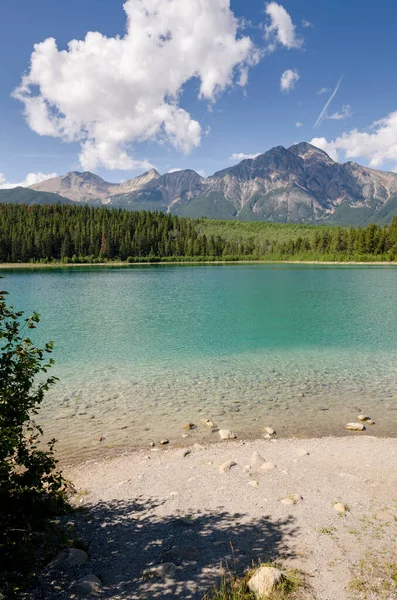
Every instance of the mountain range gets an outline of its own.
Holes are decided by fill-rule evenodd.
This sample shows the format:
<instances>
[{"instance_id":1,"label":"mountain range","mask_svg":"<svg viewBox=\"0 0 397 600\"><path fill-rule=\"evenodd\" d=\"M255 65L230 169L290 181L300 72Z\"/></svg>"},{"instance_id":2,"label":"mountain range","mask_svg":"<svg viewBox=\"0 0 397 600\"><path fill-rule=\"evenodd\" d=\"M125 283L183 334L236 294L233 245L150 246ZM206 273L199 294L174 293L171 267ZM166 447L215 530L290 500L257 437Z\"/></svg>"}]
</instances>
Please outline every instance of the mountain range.
<instances>
[{"instance_id":1,"label":"mountain range","mask_svg":"<svg viewBox=\"0 0 397 600\"><path fill-rule=\"evenodd\" d=\"M332 223L346 225L364 225L370 222L388 223L397 212L397 174L368 168L353 162L339 163L334 161L322 150L303 141L288 148L278 146L252 159L248 159L205 178L192 170L182 170L161 175L154 169L144 174L119 184L107 182L100 177L89 172L71 172L66 175L45 181L27 188L15 188L11 190L0 190L0 202L19 202L27 204L65 202L139 210L162 211L182 216L257 221L308 223Z\"/></svg>"}]
</instances>

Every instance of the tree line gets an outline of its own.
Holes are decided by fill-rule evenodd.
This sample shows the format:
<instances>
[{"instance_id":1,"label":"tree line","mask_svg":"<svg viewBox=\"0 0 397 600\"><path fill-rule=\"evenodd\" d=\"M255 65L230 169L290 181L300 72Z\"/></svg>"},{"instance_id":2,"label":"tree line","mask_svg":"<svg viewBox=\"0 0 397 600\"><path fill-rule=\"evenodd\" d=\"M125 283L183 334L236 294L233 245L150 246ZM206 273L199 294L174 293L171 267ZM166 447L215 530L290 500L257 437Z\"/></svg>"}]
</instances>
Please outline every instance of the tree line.
<instances>
[{"instance_id":1,"label":"tree line","mask_svg":"<svg viewBox=\"0 0 397 600\"><path fill-rule=\"evenodd\" d=\"M1 204L0 209L0 262L53 262L72 263L112 261L118 260L131 262L167 260L171 261L196 260L245 260L252 259L275 260L397 260L397 217L388 225L382 226L371 224L365 227L351 228L324 226L312 226L309 233L300 236L295 226L290 225L290 235L285 233L285 225L280 225L283 229L283 235L266 238L266 222L260 234L249 234L233 222L233 234L228 235L227 221L221 235L212 234L211 220L203 219L192 219L156 212L131 212L127 210L64 205L33 206Z\"/></svg>"}]
</instances>

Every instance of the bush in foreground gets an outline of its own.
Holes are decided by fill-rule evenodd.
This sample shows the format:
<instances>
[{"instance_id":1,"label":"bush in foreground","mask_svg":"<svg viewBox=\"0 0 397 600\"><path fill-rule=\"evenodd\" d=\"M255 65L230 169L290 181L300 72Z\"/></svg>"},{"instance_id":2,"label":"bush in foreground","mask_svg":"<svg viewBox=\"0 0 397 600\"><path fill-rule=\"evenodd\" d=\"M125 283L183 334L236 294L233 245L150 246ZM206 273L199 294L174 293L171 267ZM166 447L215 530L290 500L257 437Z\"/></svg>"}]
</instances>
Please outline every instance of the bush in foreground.
<instances>
[{"instance_id":1,"label":"bush in foreground","mask_svg":"<svg viewBox=\"0 0 397 600\"><path fill-rule=\"evenodd\" d=\"M48 342L43 349L36 348L28 334L35 329L40 317L36 314L27 318L6 304L6 292L0 290L0 507L0 588L8 593L18 588L21 574L27 573L34 562L36 554L35 550L42 546L46 536L44 525L47 517L65 507L63 488L65 481L56 467L57 462L54 456L54 439L45 445L41 442L42 430L33 420L46 392L55 382L57 378L44 376L54 361L46 356L52 352L53 344ZM41 380L36 383L37 375Z\"/></svg>"}]
</instances>

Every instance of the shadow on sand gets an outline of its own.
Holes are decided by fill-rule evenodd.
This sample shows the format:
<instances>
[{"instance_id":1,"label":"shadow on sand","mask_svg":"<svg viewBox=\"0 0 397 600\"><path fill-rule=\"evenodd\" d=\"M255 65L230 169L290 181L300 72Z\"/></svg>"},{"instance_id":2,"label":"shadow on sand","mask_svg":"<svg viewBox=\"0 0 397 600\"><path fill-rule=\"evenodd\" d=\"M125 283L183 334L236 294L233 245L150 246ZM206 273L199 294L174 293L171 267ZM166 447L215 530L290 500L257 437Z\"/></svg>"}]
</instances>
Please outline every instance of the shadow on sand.
<instances>
[{"instance_id":1,"label":"shadow on sand","mask_svg":"<svg viewBox=\"0 0 397 600\"><path fill-rule=\"evenodd\" d=\"M103 586L97 597L105 599L140 600L162 599L167 600L177 598L200 600L219 580L221 565L239 573L258 560L267 561L282 560L291 556L288 550L289 544L298 532L292 517L274 520L267 516L254 520L241 513L230 514L221 508L216 512L203 512L192 515L177 514L161 516L163 502L141 497L133 502L117 500L88 507L69 519L69 525L74 527L74 535L88 546L89 561L84 565L72 568L50 568L41 575L40 587L30 593L29 598L63 600L75 597L73 583L82 576L93 573L101 579ZM171 576L161 579L142 576L146 568L172 562L175 568Z\"/></svg>"}]
</instances>

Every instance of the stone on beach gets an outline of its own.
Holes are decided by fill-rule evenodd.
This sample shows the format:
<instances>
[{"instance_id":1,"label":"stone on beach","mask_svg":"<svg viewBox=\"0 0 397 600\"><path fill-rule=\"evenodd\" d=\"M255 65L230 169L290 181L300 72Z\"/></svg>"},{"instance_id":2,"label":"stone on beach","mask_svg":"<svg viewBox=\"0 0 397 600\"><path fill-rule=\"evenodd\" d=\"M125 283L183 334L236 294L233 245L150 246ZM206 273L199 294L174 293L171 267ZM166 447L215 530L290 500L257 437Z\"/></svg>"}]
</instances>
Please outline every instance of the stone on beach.
<instances>
[{"instance_id":1,"label":"stone on beach","mask_svg":"<svg viewBox=\"0 0 397 600\"><path fill-rule=\"evenodd\" d=\"M164 439L160 441L160 445L165 445L169 444L169 440L168 439Z\"/></svg>"},{"instance_id":2,"label":"stone on beach","mask_svg":"<svg viewBox=\"0 0 397 600\"><path fill-rule=\"evenodd\" d=\"M263 463L260 468L262 469L260 470L272 470L276 468L276 466L273 462L269 461L267 461Z\"/></svg>"},{"instance_id":3,"label":"stone on beach","mask_svg":"<svg viewBox=\"0 0 397 600\"><path fill-rule=\"evenodd\" d=\"M191 454L191 450L189 449L180 449L177 454L181 457L184 458L190 454Z\"/></svg>"},{"instance_id":4,"label":"stone on beach","mask_svg":"<svg viewBox=\"0 0 397 600\"><path fill-rule=\"evenodd\" d=\"M219 467L219 472L222 473L228 473L231 469L232 467L237 465L237 463L233 460L229 460L231 461L227 461L224 463Z\"/></svg>"},{"instance_id":5,"label":"stone on beach","mask_svg":"<svg viewBox=\"0 0 397 600\"><path fill-rule=\"evenodd\" d=\"M276 435L274 434L276 433L273 428L269 427L265 427L264 429L265 433L269 435L270 436Z\"/></svg>"},{"instance_id":6,"label":"stone on beach","mask_svg":"<svg viewBox=\"0 0 397 600\"><path fill-rule=\"evenodd\" d=\"M190 430L194 428L195 426L194 424L189 422L184 425L183 424L183 429Z\"/></svg>"},{"instance_id":7,"label":"stone on beach","mask_svg":"<svg viewBox=\"0 0 397 600\"><path fill-rule=\"evenodd\" d=\"M99 592L101 588L101 582L98 577L93 574L88 574L78 580L75 584L75 586L79 592L86 594L95 593L95 594Z\"/></svg>"},{"instance_id":8,"label":"stone on beach","mask_svg":"<svg viewBox=\"0 0 397 600\"><path fill-rule=\"evenodd\" d=\"M248 482L248 486L249 485L252 487L258 487L259 485L258 481L254 480L252 480Z\"/></svg>"},{"instance_id":9,"label":"stone on beach","mask_svg":"<svg viewBox=\"0 0 397 600\"><path fill-rule=\"evenodd\" d=\"M61 551L55 558L52 562L52 564L58 564L72 566L79 566L84 564L88 561L88 556L86 552L80 549L72 548L68 548Z\"/></svg>"},{"instance_id":10,"label":"stone on beach","mask_svg":"<svg viewBox=\"0 0 397 600\"><path fill-rule=\"evenodd\" d=\"M262 465L266 462L264 458L256 451L254 451L251 457L251 462L253 466L255 466L259 467Z\"/></svg>"},{"instance_id":11,"label":"stone on beach","mask_svg":"<svg viewBox=\"0 0 397 600\"><path fill-rule=\"evenodd\" d=\"M341 513L345 513L346 511L346 506L342 503L338 502L333 505L333 506L335 510Z\"/></svg>"},{"instance_id":12,"label":"stone on beach","mask_svg":"<svg viewBox=\"0 0 397 600\"><path fill-rule=\"evenodd\" d=\"M165 563L145 569L142 574L144 578L153 579L157 579L172 578L175 574L177 568L174 563L168 562L170 563Z\"/></svg>"},{"instance_id":13,"label":"stone on beach","mask_svg":"<svg viewBox=\"0 0 397 600\"><path fill-rule=\"evenodd\" d=\"M201 423L203 424L207 427L211 429L214 427L215 427L215 425L211 420L207 419L201 419Z\"/></svg>"},{"instance_id":14,"label":"stone on beach","mask_svg":"<svg viewBox=\"0 0 397 600\"><path fill-rule=\"evenodd\" d=\"M219 430L219 435L221 439L221 440L236 439L236 435L232 432L229 430Z\"/></svg>"},{"instance_id":15,"label":"stone on beach","mask_svg":"<svg viewBox=\"0 0 397 600\"><path fill-rule=\"evenodd\" d=\"M307 451L303 448L299 448L297 451L297 455L300 456L305 456L309 455L309 452Z\"/></svg>"},{"instance_id":16,"label":"stone on beach","mask_svg":"<svg viewBox=\"0 0 397 600\"><path fill-rule=\"evenodd\" d=\"M365 426L361 423L348 423L347 425L346 423L345 429L352 431L363 431L365 430Z\"/></svg>"},{"instance_id":17,"label":"stone on beach","mask_svg":"<svg viewBox=\"0 0 397 600\"><path fill-rule=\"evenodd\" d=\"M248 587L254 594L257 600L263 600L269 597L269 596L276 586L285 580L285 575L279 570L273 567L260 567L253 576L248 580Z\"/></svg>"}]
</instances>

